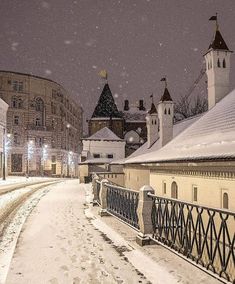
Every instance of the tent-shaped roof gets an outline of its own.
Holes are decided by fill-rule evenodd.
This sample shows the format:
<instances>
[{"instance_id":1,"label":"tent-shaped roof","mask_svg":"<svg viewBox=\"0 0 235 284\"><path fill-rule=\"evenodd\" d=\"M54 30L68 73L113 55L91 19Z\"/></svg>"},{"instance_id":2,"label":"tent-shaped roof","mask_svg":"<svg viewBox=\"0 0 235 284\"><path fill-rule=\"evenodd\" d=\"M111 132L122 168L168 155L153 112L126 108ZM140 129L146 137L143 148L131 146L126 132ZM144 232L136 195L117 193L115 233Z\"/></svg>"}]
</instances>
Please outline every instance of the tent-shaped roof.
<instances>
[{"instance_id":1,"label":"tent-shaped roof","mask_svg":"<svg viewBox=\"0 0 235 284\"><path fill-rule=\"evenodd\" d=\"M153 102L151 105L151 109L147 112L150 114L156 113L157 115L157 111L155 106Z\"/></svg>"},{"instance_id":2,"label":"tent-shaped roof","mask_svg":"<svg viewBox=\"0 0 235 284\"><path fill-rule=\"evenodd\" d=\"M109 86L108 83L106 83L101 94L98 102L92 115L92 118L97 117L107 117L120 118L121 116L120 112L118 110L114 100Z\"/></svg>"},{"instance_id":3,"label":"tent-shaped roof","mask_svg":"<svg viewBox=\"0 0 235 284\"><path fill-rule=\"evenodd\" d=\"M234 90L225 97L199 119L180 134L177 137L160 149L128 159L126 163L162 162L204 160L231 159L235 159L235 90Z\"/></svg>"},{"instance_id":4,"label":"tent-shaped roof","mask_svg":"<svg viewBox=\"0 0 235 284\"><path fill-rule=\"evenodd\" d=\"M210 49L217 50L225 50L229 51L229 49L222 36L219 30L216 30L216 32L213 40L209 47L209 51Z\"/></svg>"},{"instance_id":5,"label":"tent-shaped roof","mask_svg":"<svg viewBox=\"0 0 235 284\"><path fill-rule=\"evenodd\" d=\"M99 130L95 133L89 137L87 138L82 139L84 140L94 140L111 141L123 141L125 140L121 139L108 128L106 127L103 128Z\"/></svg>"},{"instance_id":6,"label":"tent-shaped roof","mask_svg":"<svg viewBox=\"0 0 235 284\"><path fill-rule=\"evenodd\" d=\"M168 90L167 87L166 87L162 96L160 100L160 101L164 102L162 101L172 101L172 99Z\"/></svg>"}]
</instances>

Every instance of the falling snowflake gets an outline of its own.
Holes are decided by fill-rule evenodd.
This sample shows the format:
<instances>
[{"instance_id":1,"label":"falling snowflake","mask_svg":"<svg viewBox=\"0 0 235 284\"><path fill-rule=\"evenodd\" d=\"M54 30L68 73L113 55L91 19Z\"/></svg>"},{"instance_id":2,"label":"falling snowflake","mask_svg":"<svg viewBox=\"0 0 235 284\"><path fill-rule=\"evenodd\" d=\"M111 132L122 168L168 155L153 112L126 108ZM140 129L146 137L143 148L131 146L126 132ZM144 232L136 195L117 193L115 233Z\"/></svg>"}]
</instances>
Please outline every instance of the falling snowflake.
<instances>
[{"instance_id":1,"label":"falling snowflake","mask_svg":"<svg viewBox=\"0 0 235 284\"><path fill-rule=\"evenodd\" d=\"M52 71L48 69L46 69L45 72L46 75L51 75L52 73Z\"/></svg>"},{"instance_id":2,"label":"falling snowflake","mask_svg":"<svg viewBox=\"0 0 235 284\"><path fill-rule=\"evenodd\" d=\"M42 1L41 4L42 8L47 9L51 8L50 7L49 3L45 1Z\"/></svg>"},{"instance_id":3,"label":"falling snowflake","mask_svg":"<svg viewBox=\"0 0 235 284\"><path fill-rule=\"evenodd\" d=\"M92 66L93 69L97 69L97 66L95 65Z\"/></svg>"},{"instance_id":4,"label":"falling snowflake","mask_svg":"<svg viewBox=\"0 0 235 284\"><path fill-rule=\"evenodd\" d=\"M193 51L196 51L194 52L198 51L198 48L195 47L194 49L193 47Z\"/></svg>"},{"instance_id":5,"label":"falling snowflake","mask_svg":"<svg viewBox=\"0 0 235 284\"><path fill-rule=\"evenodd\" d=\"M18 42L13 42L11 45L11 49L14 51L16 51L19 44Z\"/></svg>"},{"instance_id":6,"label":"falling snowflake","mask_svg":"<svg viewBox=\"0 0 235 284\"><path fill-rule=\"evenodd\" d=\"M116 92L114 95L114 98L118 98L119 96Z\"/></svg>"},{"instance_id":7,"label":"falling snowflake","mask_svg":"<svg viewBox=\"0 0 235 284\"><path fill-rule=\"evenodd\" d=\"M94 39L88 39L90 40L86 42L86 46L90 47L95 46L96 42L96 40Z\"/></svg>"},{"instance_id":8,"label":"falling snowflake","mask_svg":"<svg viewBox=\"0 0 235 284\"><path fill-rule=\"evenodd\" d=\"M63 42L67 45L69 45L73 42L70 40L66 40Z\"/></svg>"}]
</instances>

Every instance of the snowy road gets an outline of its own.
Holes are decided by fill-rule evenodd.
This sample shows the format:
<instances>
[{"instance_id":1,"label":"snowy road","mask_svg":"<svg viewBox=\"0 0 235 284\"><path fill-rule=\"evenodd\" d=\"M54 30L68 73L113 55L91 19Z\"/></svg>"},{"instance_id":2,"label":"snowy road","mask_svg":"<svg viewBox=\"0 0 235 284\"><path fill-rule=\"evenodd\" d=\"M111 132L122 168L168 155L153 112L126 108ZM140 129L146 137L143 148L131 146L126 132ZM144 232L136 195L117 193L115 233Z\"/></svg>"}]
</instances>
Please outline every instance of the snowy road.
<instances>
[{"instance_id":1,"label":"snowy road","mask_svg":"<svg viewBox=\"0 0 235 284\"><path fill-rule=\"evenodd\" d=\"M115 246L97 229L92 225L90 219L84 215L84 211L87 207L85 203L85 194L82 186L78 184L78 181L68 181L54 187L47 195L43 197L34 210L24 226L18 242L10 268L6 283L49 283L53 284L60 283L136 283L149 283L147 279L135 268L126 259L123 254L123 248Z\"/></svg>"},{"instance_id":2,"label":"snowy road","mask_svg":"<svg viewBox=\"0 0 235 284\"><path fill-rule=\"evenodd\" d=\"M59 184L50 186L47 190L42 191L41 196L37 196L32 209L27 209L30 214L22 228L8 272L6 284L79 284L102 283L106 284L121 283L134 284L138 283L169 284L179 283L184 284L192 283L215 284L220 282L169 251L158 245L148 246L141 248L135 243L136 231L112 217L100 217L96 214L100 208L89 206L91 185L79 184L79 180L68 180ZM21 215L27 215L23 210ZM0 264L1 262L1 250L0 252ZM13 225L12 231L16 230Z\"/></svg>"}]
</instances>

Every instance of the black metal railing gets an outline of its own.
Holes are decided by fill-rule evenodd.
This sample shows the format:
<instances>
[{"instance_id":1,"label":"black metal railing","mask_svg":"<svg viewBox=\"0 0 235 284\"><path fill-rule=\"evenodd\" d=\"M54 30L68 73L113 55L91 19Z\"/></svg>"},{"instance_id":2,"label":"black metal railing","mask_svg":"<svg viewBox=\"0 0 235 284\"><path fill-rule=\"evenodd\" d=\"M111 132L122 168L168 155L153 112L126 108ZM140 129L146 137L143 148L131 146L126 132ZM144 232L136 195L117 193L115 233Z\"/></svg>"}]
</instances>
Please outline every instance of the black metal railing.
<instances>
[{"instance_id":1,"label":"black metal railing","mask_svg":"<svg viewBox=\"0 0 235 284\"><path fill-rule=\"evenodd\" d=\"M153 237L154 239L163 243L173 249L189 258L213 273L235 284L235 213L229 211L211 208L183 202L174 199L158 197L152 194L148 194L153 200L152 212L151 213L153 229Z\"/></svg>"},{"instance_id":2,"label":"black metal railing","mask_svg":"<svg viewBox=\"0 0 235 284\"><path fill-rule=\"evenodd\" d=\"M96 180L96 184L97 198L96 202L100 205L101 204L100 197L101 182L98 180Z\"/></svg>"},{"instance_id":3,"label":"black metal railing","mask_svg":"<svg viewBox=\"0 0 235 284\"><path fill-rule=\"evenodd\" d=\"M140 192L131 190L110 184L104 184L107 188L107 211L124 221L130 225L137 229L139 229L137 210L139 198L139 193Z\"/></svg>"}]
</instances>

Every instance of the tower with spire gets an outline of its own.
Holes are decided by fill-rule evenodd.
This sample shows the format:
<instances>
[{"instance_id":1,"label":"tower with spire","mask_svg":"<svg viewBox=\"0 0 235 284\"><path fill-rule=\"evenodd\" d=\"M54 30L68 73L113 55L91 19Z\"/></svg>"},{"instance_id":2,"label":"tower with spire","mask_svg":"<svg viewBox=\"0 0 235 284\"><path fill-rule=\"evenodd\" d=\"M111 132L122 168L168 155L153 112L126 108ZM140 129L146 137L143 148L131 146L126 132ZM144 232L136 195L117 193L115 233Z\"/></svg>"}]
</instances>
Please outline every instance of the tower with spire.
<instances>
[{"instance_id":1,"label":"tower with spire","mask_svg":"<svg viewBox=\"0 0 235 284\"><path fill-rule=\"evenodd\" d=\"M214 37L205 55L204 54L206 65L206 72L208 80L207 86L208 90L208 109L211 109L212 107L229 93L229 86L230 64L230 56L232 52L228 47L223 38L219 30L217 14L214 16L209 19L215 21L216 21L216 29Z\"/></svg>"},{"instance_id":2,"label":"tower with spire","mask_svg":"<svg viewBox=\"0 0 235 284\"><path fill-rule=\"evenodd\" d=\"M152 100L151 108L148 112L146 117L147 133L147 146L149 149L158 138L158 115L157 110L154 104L153 99ZM153 94L151 97L153 98Z\"/></svg>"},{"instance_id":3,"label":"tower with spire","mask_svg":"<svg viewBox=\"0 0 235 284\"><path fill-rule=\"evenodd\" d=\"M121 114L118 110L117 105L116 105L111 91L108 83L106 79L102 92L100 96L97 104L91 118L88 122L89 134L90 136L97 132L99 130L105 127L107 127L115 133L118 137L123 138L124 121Z\"/></svg>"},{"instance_id":4,"label":"tower with spire","mask_svg":"<svg viewBox=\"0 0 235 284\"><path fill-rule=\"evenodd\" d=\"M170 141L172 140L173 136L173 126L174 108L174 104L171 97L169 92L167 86L166 78L164 78L160 81L165 81L165 87L164 92L158 104L158 108L159 126L159 135L160 143L161 147L162 147Z\"/></svg>"}]
</instances>

